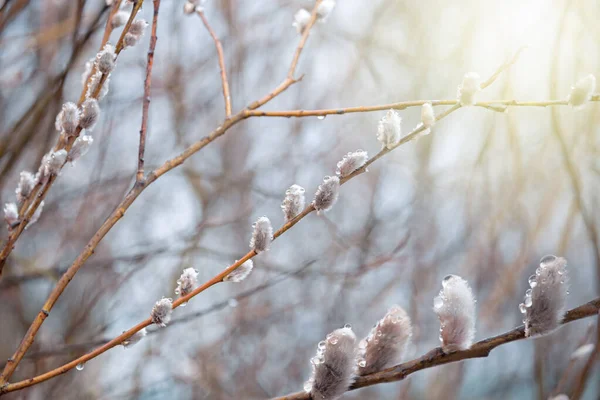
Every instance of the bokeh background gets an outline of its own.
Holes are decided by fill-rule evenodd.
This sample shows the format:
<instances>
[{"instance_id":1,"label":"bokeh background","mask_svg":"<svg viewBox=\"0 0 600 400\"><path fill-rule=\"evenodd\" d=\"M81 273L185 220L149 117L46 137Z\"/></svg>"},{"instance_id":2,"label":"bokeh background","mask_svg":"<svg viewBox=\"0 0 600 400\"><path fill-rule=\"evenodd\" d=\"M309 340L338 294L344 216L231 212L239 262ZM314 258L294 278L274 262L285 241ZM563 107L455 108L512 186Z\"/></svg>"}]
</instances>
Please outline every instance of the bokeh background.
<instances>
[{"instance_id":1,"label":"bokeh background","mask_svg":"<svg viewBox=\"0 0 600 400\"><path fill-rule=\"evenodd\" d=\"M409 312L415 328L414 343L406 357L415 357L438 345L438 323L431 304L446 273L460 274L472 284L478 300L477 340L506 331L522 323L518 306L541 256L552 252L569 260L571 281L569 309L597 297L600 289L599 196L600 108L595 102L578 111L570 108L511 108L503 113L476 107L462 109L440 122L430 134L395 150L343 187L338 204L326 215L311 214L274 243L270 251L255 258L255 272L241 284L218 284L175 312L173 322L130 349L119 347L60 377L5 397L9 399L260 399L302 389L317 344L329 332L347 323L362 337L393 303ZM104 240L61 297L12 380L37 375L73 359L145 319L158 298L172 296L181 270L194 266L204 282L247 252L252 222L266 214L277 228L284 222L280 206L286 188L295 183L306 187L308 199L345 153L361 148L374 155L380 148L374 133L384 111L317 118L258 118L246 120L148 188ZM517 61L479 99L564 100L572 83L589 73L600 74L600 3L594 0L544 1L340 0L328 21L314 27L297 69L305 78L266 106L268 110L333 108L421 99L453 99L464 72L476 71L485 79L525 45ZM148 35L139 45L122 53L105 99L92 150L73 167L67 166L48 196L42 218L19 239L0 283L0 360L9 358L58 279L134 182ZM36 170L42 156L55 142L54 118L63 102L78 99L85 62L97 52L108 12L103 0L0 0L0 186L2 203L12 201L20 170ZM198 16L183 15L183 1L161 1L146 157L147 168L158 166L222 123L224 111L215 46ZM583 362L568 367L571 353L589 339L596 322L591 319L573 323L542 339L522 341L497 348L489 357L418 372L405 381L375 386L346 394L347 399L547 399L566 370L570 374L563 386L567 393ZM313 5L309 0L207 1L205 14L223 43L235 111L266 94L284 79L299 37L291 24L296 10ZM592 373L584 399L597 399L600 392L600 369ZM401 111L406 132L419 123L420 108ZM147 0L140 15L151 21L152 3Z\"/></svg>"}]
</instances>

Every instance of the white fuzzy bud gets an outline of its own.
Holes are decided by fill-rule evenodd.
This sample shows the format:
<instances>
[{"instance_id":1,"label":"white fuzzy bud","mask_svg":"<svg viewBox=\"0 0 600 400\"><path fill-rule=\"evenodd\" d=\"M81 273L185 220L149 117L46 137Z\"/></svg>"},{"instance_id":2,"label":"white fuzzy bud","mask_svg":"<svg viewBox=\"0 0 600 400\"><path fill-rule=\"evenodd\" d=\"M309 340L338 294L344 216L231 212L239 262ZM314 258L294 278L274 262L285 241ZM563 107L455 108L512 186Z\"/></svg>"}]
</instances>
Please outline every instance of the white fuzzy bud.
<instances>
[{"instance_id":1,"label":"white fuzzy bud","mask_svg":"<svg viewBox=\"0 0 600 400\"><path fill-rule=\"evenodd\" d=\"M298 215L305 207L305 188L295 184L288 188L285 193L285 197L282 203L281 208L284 214L285 223L288 222Z\"/></svg>"},{"instance_id":2,"label":"white fuzzy bud","mask_svg":"<svg viewBox=\"0 0 600 400\"><path fill-rule=\"evenodd\" d=\"M86 90L86 99L92 98L97 89L100 84L103 75L100 71L96 71L92 76ZM104 80L104 84L100 88L98 94L97 99L101 100L105 97L109 90L109 84L110 80L108 76Z\"/></svg>"},{"instance_id":3,"label":"white fuzzy bud","mask_svg":"<svg viewBox=\"0 0 600 400\"><path fill-rule=\"evenodd\" d=\"M565 312L566 303L566 299L568 292L568 286L567 261L563 258L549 255L542 258L535 274L529 278L529 283L531 288L527 290L525 297L524 302L519 305L520 310L524 315L525 333L527 337L538 335L543 335L551 332L559 327Z\"/></svg>"},{"instance_id":4,"label":"white fuzzy bud","mask_svg":"<svg viewBox=\"0 0 600 400\"><path fill-rule=\"evenodd\" d=\"M304 388L307 393L310 393L313 400L335 400L342 396L348 389L353 381L356 374L356 359L357 355L356 336L348 325L347 327L336 330L327 335L326 339L318 344L316 356L311 359L312 369L312 374L310 379L305 383Z\"/></svg>"},{"instance_id":5,"label":"white fuzzy bud","mask_svg":"<svg viewBox=\"0 0 600 400\"><path fill-rule=\"evenodd\" d=\"M156 302L152 310L151 314L152 322L157 325L161 327L165 327L169 322L171 318L172 310L172 298L163 298Z\"/></svg>"},{"instance_id":6,"label":"white fuzzy bud","mask_svg":"<svg viewBox=\"0 0 600 400\"><path fill-rule=\"evenodd\" d=\"M16 190L16 196L19 203L21 203L27 199L30 195L32 191L36 184L35 175L27 171L22 171L20 174L20 178L19 183Z\"/></svg>"},{"instance_id":7,"label":"white fuzzy bud","mask_svg":"<svg viewBox=\"0 0 600 400\"><path fill-rule=\"evenodd\" d=\"M253 260L248 260L245 262L236 269L226 276L222 281L228 281L236 283L242 282L244 280L249 276L253 269Z\"/></svg>"},{"instance_id":8,"label":"white fuzzy bud","mask_svg":"<svg viewBox=\"0 0 600 400\"><path fill-rule=\"evenodd\" d=\"M301 34L303 33L311 18L311 16L310 12L305 9L300 9L295 13L294 17L294 21L292 25L294 27L295 27L298 33Z\"/></svg>"},{"instance_id":9,"label":"white fuzzy bud","mask_svg":"<svg viewBox=\"0 0 600 400\"><path fill-rule=\"evenodd\" d=\"M138 38L142 37L148 24L144 19L138 19L133 22L130 27L128 31L128 33L132 34L133 35L138 36Z\"/></svg>"},{"instance_id":10,"label":"white fuzzy bud","mask_svg":"<svg viewBox=\"0 0 600 400\"><path fill-rule=\"evenodd\" d=\"M6 203L4 206L4 217L7 224L11 227L18 223L19 221L19 214L17 205L14 203Z\"/></svg>"},{"instance_id":11,"label":"white fuzzy bud","mask_svg":"<svg viewBox=\"0 0 600 400\"><path fill-rule=\"evenodd\" d=\"M81 109L80 120L80 124L82 128L91 131L94 127L98 120L100 112L100 108L97 100L93 98L87 98L82 105Z\"/></svg>"},{"instance_id":12,"label":"white fuzzy bud","mask_svg":"<svg viewBox=\"0 0 600 400\"><path fill-rule=\"evenodd\" d=\"M258 219L253 225L253 231L249 246L257 253L259 253L268 250L270 244L273 239L273 231L271 223L269 219L265 216Z\"/></svg>"},{"instance_id":13,"label":"white fuzzy bud","mask_svg":"<svg viewBox=\"0 0 600 400\"><path fill-rule=\"evenodd\" d=\"M179 297L183 297L187 295L193 291L197 285L197 281L198 271L193 268L187 268L183 270L183 271L180 277L177 281L177 287L175 292Z\"/></svg>"},{"instance_id":14,"label":"white fuzzy bud","mask_svg":"<svg viewBox=\"0 0 600 400\"><path fill-rule=\"evenodd\" d=\"M317 9L317 19L321 22L325 22L331 13L334 8L336 4L336 0L322 0Z\"/></svg>"},{"instance_id":15,"label":"white fuzzy bud","mask_svg":"<svg viewBox=\"0 0 600 400\"><path fill-rule=\"evenodd\" d=\"M407 346L411 339L412 335L412 327L410 319L405 311L399 306L393 306L381 320L373 327L368 336L359 343L359 349L358 370L360 375L365 375L373 373L394 365L401 361Z\"/></svg>"},{"instance_id":16,"label":"white fuzzy bud","mask_svg":"<svg viewBox=\"0 0 600 400\"><path fill-rule=\"evenodd\" d=\"M188 14L193 14L196 10L196 5L195 5L189 1L184 4L184 13L190 15Z\"/></svg>"},{"instance_id":17,"label":"white fuzzy bud","mask_svg":"<svg viewBox=\"0 0 600 400\"><path fill-rule=\"evenodd\" d=\"M425 103L422 105L421 112L421 120L425 128L429 129L435 125L436 121L436 120L433 107L431 103Z\"/></svg>"},{"instance_id":18,"label":"white fuzzy bud","mask_svg":"<svg viewBox=\"0 0 600 400\"><path fill-rule=\"evenodd\" d=\"M141 37L134 35L130 33L127 33L124 38L124 48L132 47L136 45Z\"/></svg>"},{"instance_id":19,"label":"white fuzzy bud","mask_svg":"<svg viewBox=\"0 0 600 400\"><path fill-rule=\"evenodd\" d=\"M464 75L462 83L458 87L457 97L463 107L464 106L474 105L476 101L476 95L481 89L481 79L478 73L473 72L469 72Z\"/></svg>"},{"instance_id":20,"label":"white fuzzy bud","mask_svg":"<svg viewBox=\"0 0 600 400\"><path fill-rule=\"evenodd\" d=\"M61 110L57 116L56 125L57 130L65 132L67 135L71 135L75 134L77 128L79 123L79 110L76 104L68 102L63 105Z\"/></svg>"},{"instance_id":21,"label":"white fuzzy bud","mask_svg":"<svg viewBox=\"0 0 600 400\"><path fill-rule=\"evenodd\" d=\"M368 160L368 152L361 150L356 151L347 153L347 155L343 157L343 159L337 163L337 167L336 174L341 178L345 177L349 175L356 170L362 167Z\"/></svg>"},{"instance_id":22,"label":"white fuzzy bud","mask_svg":"<svg viewBox=\"0 0 600 400\"><path fill-rule=\"evenodd\" d=\"M114 69L116 56L115 52L115 48L110 44L106 44L101 52L98 53L96 57L96 64L99 71L104 74L108 74Z\"/></svg>"},{"instance_id":23,"label":"white fuzzy bud","mask_svg":"<svg viewBox=\"0 0 600 400\"><path fill-rule=\"evenodd\" d=\"M129 18L130 14L129 12L122 10L118 10L113 16L111 20L111 25L114 29L115 28L125 25Z\"/></svg>"},{"instance_id":24,"label":"white fuzzy bud","mask_svg":"<svg viewBox=\"0 0 600 400\"><path fill-rule=\"evenodd\" d=\"M596 79L594 75L590 74L585 77L579 80L571 89L570 93L568 97L568 105L575 107L580 107L591 100L596 88Z\"/></svg>"},{"instance_id":25,"label":"white fuzzy bud","mask_svg":"<svg viewBox=\"0 0 600 400\"><path fill-rule=\"evenodd\" d=\"M80 135L75 141L68 155L67 160L73 164L80 158L86 154L89 150L93 142L93 137L89 135Z\"/></svg>"},{"instance_id":26,"label":"white fuzzy bud","mask_svg":"<svg viewBox=\"0 0 600 400\"><path fill-rule=\"evenodd\" d=\"M45 202L43 200L39 205L30 219L29 223L28 224L25 229L26 229L37 222L41 216Z\"/></svg>"},{"instance_id":27,"label":"white fuzzy bud","mask_svg":"<svg viewBox=\"0 0 600 400\"><path fill-rule=\"evenodd\" d=\"M313 205L318 213L328 211L334 206L337 201L339 196L340 182L339 178L336 176L326 176L322 184L318 188L315 194L315 197L313 201Z\"/></svg>"},{"instance_id":28,"label":"white fuzzy bud","mask_svg":"<svg viewBox=\"0 0 600 400\"><path fill-rule=\"evenodd\" d=\"M393 148L399 141L402 135L401 124L401 118L399 114L396 110L390 109L382 119L378 122L377 140L381 142L383 146L389 149Z\"/></svg>"},{"instance_id":29,"label":"white fuzzy bud","mask_svg":"<svg viewBox=\"0 0 600 400\"><path fill-rule=\"evenodd\" d=\"M475 333L475 299L471 289L466 280L456 275L447 275L442 282L442 288L438 296L434 300L434 310L437 315L441 325L439 338L442 343L442 348L445 352L468 349L472 345Z\"/></svg>"},{"instance_id":30,"label":"white fuzzy bud","mask_svg":"<svg viewBox=\"0 0 600 400\"><path fill-rule=\"evenodd\" d=\"M143 339L147 335L147 331L145 327L121 343L125 348L129 348L136 344Z\"/></svg>"},{"instance_id":31,"label":"white fuzzy bud","mask_svg":"<svg viewBox=\"0 0 600 400\"><path fill-rule=\"evenodd\" d=\"M67 154L66 150L62 149L55 152L51 152L46 155L43 160L44 166L44 175L46 176L53 175L57 175L60 171L65 162L66 162Z\"/></svg>"}]
</instances>

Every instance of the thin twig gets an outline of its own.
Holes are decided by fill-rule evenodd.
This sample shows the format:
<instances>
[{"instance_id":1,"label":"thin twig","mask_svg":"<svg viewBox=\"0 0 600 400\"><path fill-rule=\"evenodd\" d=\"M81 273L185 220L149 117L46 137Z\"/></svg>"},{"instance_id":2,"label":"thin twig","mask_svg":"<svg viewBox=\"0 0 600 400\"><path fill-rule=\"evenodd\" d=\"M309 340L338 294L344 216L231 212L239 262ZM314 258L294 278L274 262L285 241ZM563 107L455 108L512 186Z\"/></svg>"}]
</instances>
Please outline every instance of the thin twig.
<instances>
[{"instance_id":1,"label":"thin twig","mask_svg":"<svg viewBox=\"0 0 600 400\"><path fill-rule=\"evenodd\" d=\"M33 189L28 199L23 204L19 210L19 216L21 216L19 223L10 233L0 252L0 280L1 278L3 269L9 256L14 248L16 242L27 226L31 218L42 202L56 179L57 175L53 175L45 182L38 182ZM117 43L115 51L117 57L124 47L124 38L136 15L142 5L143 0L137 0L134 7ZM80 125L65 144L61 136L54 147L54 151L64 148L68 153L76 139L80 134L82 130ZM97 99L107 78L107 74L103 74L94 92L90 96ZM81 105L85 96L90 78L93 74L93 70L83 88L80 97L79 105ZM7 376L4 370L0 377L0 384L4 383L11 375L12 371ZM110 24L107 24L106 29L110 29ZM100 49L104 48L103 44ZM11 365L10 361L7 366Z\"/></svg>"},{"instance_id":2,"label":"thin twig","mask_svg":"<svg viewBox=\"0 0 600 400\"><path fill-rule=\"evenodd\" d=\"M213 40L217 51L220 73L222 84L223 95L225 104L225 110L226 118L230 118L232 113L231 99L225 63L223 50L222 45L208 21L202 9L199 9L197 12L203 23Z\"/></svg>"},{"instance_id":3,"label":"thin twig","mask_svg":"<svg viewBox=\"0 0 600 400\"><path fill-rule=\"evenodd\" d=\"M524 326L520 326L510 331L478 342L468 349L446 353L439 347L432 350L418 358L370 375L358 377L349 390L353 390L377 384L402 380L413 373L422 370L467 359L487 357L494 348L515 341L526 339ZM566 324L580 319L597 315L600 308L600 297L585 304L568 311L563 319L562 324ZM310 393L298 392L284 396L275 398L274 400L311 400Z\"/></svg>"},{"instance_id":4,"label":"thin twig","mask_svg":"<svg viewBox=\"0 0 600 400\"><path fill-rule=\"evenodd\" d=\"M25 354L32 344L37 333L58 299L77 272L91 255L104 237L123 216L136 198L151 184L164 174L180 165L191 156L222 135L235 124L247 118L246 113L249 107L240 111L224 122L207 136L187 148L179 155L167 161L161 166L152 171L143 182L135 185L130 190L122 201L105 221L65 273L61 277L49 296L44 305L30 326L14 354L8 361L0 378L0 386L6 383ZM290 69L293 73L298 61L301 50L316 19L316 10L321 1L316 1L311 20L304 32L295 53ZM289 80L289 73L285 80L272 92L252 104L253 106L258 107L265 104L292 84L298 80ZM121 335L121 342L151 323L145 325L141 324ZM94 354L98 355L114 346L98 348ZM134 10L141 8L141 0L135 4ZM232 270L238 267L242 263L236 263ZM128 30L132 17L125 28ZM121 34L120 43L125 35ZM250 259L254 254L242 260ZM98 86L102 85L103 79Z\"/></svg>"},{"instance_id":5,"label":"thin twig","mask_svg":"<svg viewBox=\"0 0 600 400\"><path fill-rule=\"evenodd\" d=\"M153 67L154 55L157 39L157 28L160 0L153 0L153 5L154 9L153 16L151 34L148 53L147 54L147 63L146 74L144 84L144 93L142 115L142 119L140 131L140 138L138 156L138 167L136 175L136 182L141 183L144 178L144 157L146 141L149 107L151 99L152 67Z\"/></svg>"},{"instance_id":6,"label":"thin twig","mask_svg":"<svg viewBox=\"0 0 600 400\"><path fill-rule=\"evenodd\" d=\"M596 334L596 343L594 349L593 349L579 375L575 384L573 393L570 399L573 400L579 400L584 393L586 384L593 369L594 365L600 356L600 312L598 316Z\"/></svg>"}]
</instances>

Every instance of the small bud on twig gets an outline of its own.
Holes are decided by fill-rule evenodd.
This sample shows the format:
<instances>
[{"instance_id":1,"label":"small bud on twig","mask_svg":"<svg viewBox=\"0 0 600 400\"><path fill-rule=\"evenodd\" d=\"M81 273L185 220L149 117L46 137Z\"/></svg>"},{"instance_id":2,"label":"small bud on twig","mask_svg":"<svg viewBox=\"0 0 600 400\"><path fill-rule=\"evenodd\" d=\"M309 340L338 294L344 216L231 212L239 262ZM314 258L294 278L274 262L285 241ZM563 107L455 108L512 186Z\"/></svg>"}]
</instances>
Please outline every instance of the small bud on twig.
<instances>
[{"instance_id":1,"label":"small bud on twig","mask_svg":"<svg viewBox=\"0 0 600 400\"><path fill-rule=\"evenodd\" d=\"M125 348L129 348L136 344L144 338L147 334L147 331L145 327L127 339L125 340L121 343Z\"/></svg>"},{"instance_id":2,"label":"small bud on twig","mask_svg":"<svg viewBox=\"0 0 600 400\"><path fill-rule=\"evenodd\" d=\"M322 0L317 9L317 20L321 22L326 22L327 19L336 5L336 1L334 0Z\"/></svg>"},{"instance_id":3,"label":"small bud on twig","mask_svg":"<svg viewBox=\"0 0 600 400\"><path fill-rule=\"evenodd\" d=\"M437 315L441 325L439 338L442 343L442 349L446 352L454 350L464 350L470 348L473 342L475 331L475 299L471 289L466 280L456 275L447 275L442 282L443 287L434 301L434 310Z\"/></svg>"},{"instance_id":4,"label":"small bud on twig","mask_svg":"<svg viewBox=\"0 0 600 400\"><path fill-rule=\"evenodd\" d=\"M66 135L71 135L75 134L77 128L79 123L79 110L76 104L69 102L64 103L61 110L57 116L56 122L56 126L57 130L65 132Z\"/></svg>"},{"instance_id":5,"label":"small bud on twig","mask_svg":"<svg viewBox=\"0 0 600 400\"><path fill-rule=\"evenodd\" d=\"M228 281L236 283L242 282L244 280L249 276L253 269L253 260L248 260L245 262L236 269L226 276L222 281Z\"/></svg>"},{"instance_id":6,"label":"small bud on twig","mask_svg":"<svg viewBox=\"0 0 600 400\"><path fill-rule=\"evenodd\" d=\"M292 25L292 26L296 28L296 29L299 34L303 34L304 31L310 20L311 16L310 12L309 12L305 9L300 9L295 13L294 17L294 21Z\"/></svg>"},{"instance_id":7,"label":"small bud on twig","mask_svg":"<svg viewBox=\"0 0 600 400\"><path fill-rule=\"evenodd\" d=\"M478 73L473 72L469 72L464 75L462 83L458 87L457 97L463 107L464 106L474 105L476 101L476 95L481 89L481 79Z\"/></svg>"},{"instance_id":8,"label":"small bud on twig","mask_svg":"<svg viewBox=\"0 0 600 400\"><path fill-rule=\"evenodd\" d=\"M390 109L382 119L378 122L377 140L381 142L383 146L389 149L393 148L399 141L401 137L402 133L401 128L401 118L399 114L396 110Z\"/></svg>"},{"instance_id":9,"label":"small bud on twig","mask_svg":"<svg viewBox=\"0 0 600 400\"><path fill-rule=\"evenodd\" d=\"M43 161L45 170L44 175L48 176L51 175L57 175L60 171L65 162L66 162L67 154L66 150L62 149L55 152L50 152L45 156Z\"/></svg>"},{"instance_id":10,"label":"small bud on twig","mask_svg":"<svg viewBox=\"0 0 600 400\"><path fill-rule=\"evenodd\" d=\"M179 297L183 297L187 295L193 291L197 285L197 281L198 271L193 268L187 268L183 270L183 271L180 277L177 281L177 287L175 292Z\"/></svg>"},{"instance_id":11,"label":"small bud on twig","mask_svg":"<svg viewBox=\"0 0 600 400\"><path fill-rule=\"evenodd\" d=\"M258 219L253 225L253 231L249 246L257 253L259 253L267 250L273 238L273 232L271 224L269 219L265 216Z\"/></svg>"},{"instance_id":12,"label":"small bud on twig","mask_svg":"<svg viewBox=\"0 0 600 400\"><path fill-rule=\"evenodd\" d=\"M17 205L14 203L6 203L4 206L4 218L9 227L13 227L15 225L19 222L19 214Z\"/></svg>"},{"instance_id":13,"label":"small bud on twig","mask_svg":"<svg viewBox=\"0 0 600 400\"><path fill-rule=\"evenodd\" d=\"M594 93L596 86L596 79L594 75L590 74L585 77L581 79L572 87L569 95L567 100L569 105L578 108L584 105L591 100L592 96Z\"/></svg>"},{"instance_id":14,"label":"small bud on twig","mask_svg":"<svg viewBox=\"0 0 600 400\"><path fill-rule=\"evenodd\" d=\"M115 48L110 44L106 44L103 50L97 54L96 59L96 64L99 71L104 74L109 74L114 69L116 56L115 52Z\"/></svg>"},{"instance_id":15,"label":"small bud on twig","mask_svg":"<svg viewBox=\"0 0 600 400\"><path fill-rule=\"evenodd\" d=\"M568 286L567 261L563 258L549 255L542 258L535 274L529 278L529 283L531 288L527 290L525 297L524 302L519 305L520 310L524 315L525 333L527 337L538 335L543 335L551 332L558 328L564 315L566 303L566 298L568 294Z\"/></svg>"},{"instance_id":16,"label":"small bud on twig","mask_svg":"<svg viewBox=\"0 0 600 400\"><path fill-rule=\"evenodd\" d=\"M328 211L334 206L337 201L339 196L340 182L339 178L336 176L326 176L322 184L318 188L316 192L315 197L313 201L313 205L317 211L317 213Z\"/></svg>"},{"instance_id":17,"label":"small bud on twig","mask_svg":"<svg viewBox=\"0 0 600 400\"><path fill-rule=\"evenodd\" d=\"M20 174L20 178L19 183L15 192L16 192L17 201L20 203L24 202L30 195L36 183L35 175L27 171L22 171Z\"/></svg>"},{"instance_id":18,"label":"small bud on twig","mask_svg":"<svg viewBox=\"0 0 600 400\"><path fill-rule=\"evenodd\" d=\"M318 344L316 356L311 359L312 369L312 377L305 383L304 388L306 392L310 393L313 400L334 400L339 398L350 386L355 376L356 370L356 357L357 353L356 344L356 337L350 327L346 327L338 329L327 335L327 339Z\"/></svg>"},{"instance_id":19,"label":"small bud on twig","mask_svg":"<svg viewBox=\"0 0 600 400\"><path fill-rule=\"evenodd\" d=\"M295 184L288 188L285 193L286 195L282 203L281 208L284 214L285 222L288 222L298 215L305 207L305 188Z\"/></svg>"},{"instance_id":20,"label":"small bud on twig","mask_svg":"<svg viewBox=\"0 0 600 400\"><path fill-rule=\"evenodd\" d=\"M25 228L26 229L37 222L41 216L45 202L43 200L39 205L30 219L29 223L28 224Z\"/></svg>"},{"instance_id":21,"label":"small bud on twig","mask_svg":"<svg viewBox=\"0 0 600 400\"><path fill-rule=\"evenodd\" d=\"M345 177L349 175L356 170L362 167L368 160L368 153L360 149L354 152L350 152L345 155L342 160L337 163L337 167L336 174L341 178Z\"/></svg>"},{"instance_id":22,"label":"small bud on twig","mask_svg":"<svg viewBox=\"0 0 600 400\"><path fill-rule=\"evenodd\" d=\"M156 302L152 310L151 314L152 322L157 325L161 327L166 327L171 318L172 310L172 298L163 298Z\"/></svg>"},{"instance_id":23,"label":"small bud on twig","mask_svg":"<svg viewBox=\"0 0 600 400\"><path fill-rule=\"evenodd\" d=\"M113 16L111 20L111 25L113 28L117 28L121 26L125 25L129 18L130 14L129 12L122 10L118 10Z\"/></svg>"},{"instance_id":24,"label":"small bud on twig","mask_svg":"<svg viewBox=\"0 0 600 400\"><path fill-rule=\"evenodd\" d=\"M421 120L423 124L424 127L429 130L429 129L435 125L436 121L436 120L433 107L431 103L425 103L422 105L421 112Z\"/></svg>"},{"instance_id":25,"label":"small bud on twig","mask_svg":"<svg viewBox=\"0 0 600 400\"><path fill-rule=\"evenodd\" d=\"M404 310L398 306L393 306L381 320L372 329L368 336L360 342L359 347L360 354L358 363L360 375L367 375L384 369L400 362L412 335L412 328L410 319Z\"/></svg>"},{"instance_id":26,"label":"small bud on twig","mask_svg":"<svg viewBox=\"0 0 600 400\"><path fill-rule=\"evenodd\" d=\"M97 100L93 98L89 98L82 104L82 108L80 118L80 124L82 128L91 131L94 127L98 120L100 111L100 108Z\"/></svg>"},{"instance_id":27,"label":"small bud on twig","mask_svg":"<svg viewBox=\"0 0 600 400\"><path fill-rule=\"evenodd\" d=\"M73 164L80 158L86 154L91 146L93 142L93 137L85 134L78 137L73 144L72 148L68 155L67 160Z\"/></svg>"}]
</instances>

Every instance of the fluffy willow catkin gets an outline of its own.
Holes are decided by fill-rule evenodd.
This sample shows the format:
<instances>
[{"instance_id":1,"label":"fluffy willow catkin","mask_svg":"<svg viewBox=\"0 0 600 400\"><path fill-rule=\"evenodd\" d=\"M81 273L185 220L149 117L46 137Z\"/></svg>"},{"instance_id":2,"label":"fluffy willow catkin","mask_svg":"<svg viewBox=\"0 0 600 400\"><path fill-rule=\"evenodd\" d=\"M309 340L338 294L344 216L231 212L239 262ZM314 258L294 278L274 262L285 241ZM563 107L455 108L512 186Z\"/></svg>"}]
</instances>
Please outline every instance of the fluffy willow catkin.
<instances>
[{"instance_id":1,"label":"fluffy willow catkin","mask_svg":"<svg viewBox=\"0 0 600 400\"><path fill-rule=\"evenodd\" d=\"M350 386L354 379L356 371L356 359L357 355L356 340L356 336L348 325L343 328L334 331L327 335L326 340L319 343L317 347L317 355L311 359L312 369L312 374L310 379L305 383L304 388L307 393L310 393L313 400L334 400L339 398Z\"/></svg>"},{"instance_id":2,"label":"fluffy willow catkin","mask_svg":"<svg viewBox=\"0 0 600 400\"><path fill-rule=\"evenodd\" d=\"M572 86L570 93L567 100L570 106L578 108L584 105L591 100L592 95L593 95L596 88L596 79L594 75L590 74L585 77L579 80L576 84Z\"/></svg>"},{"instance_id":3,"label":"fluffy willow catkin","mask_svg":"<svg viewBox=\"0 0 600 400\"><path fill-rule=\"evenodd\" d=\"M125 340L121 343L125 348L129 348L136 344L144 338L147 334L147 331L145 327L127 339Z\"/></svg>"},{"instance_id":4,"label":"fluffy willow catkin","mask_svg":"<svg viewBox=\"0 0 600 400\"><path fill-rule=\"evenodd\" d=\"M442 282L442 288L438 295L434 300L434 310L437 315L440 322L440 340L442 344L442 348L445 352L468 349L472 345L475 333L475 299L471 289L467 281L460 277L455 275L447 275Z\"/></svg>"},{"instance_id":5,"label":"fluffy willow catkin","mask_svg":"<svg viewBox=\"0 0 600 400\"><path fill-rule=\"evenodd\" d=\"M284 199L281 206L284 216L285 222L288 222L298 215L305 207L305 188L295 184L286 190Z\"/></svg>"},{"instance_id":6,"label":"fluffy willow catkin","mask_svg":"<svg viewBox=\"0 0 600 400\"><path fill-rule=\"evenodd\" d=\"M305 9L300 9L295 13L294 17L294 21L292 25L294 27L295 27L298 33L301 34L303 33L310 20L311 16L310 12Z\"/></svg>"},{"instance_id":7,"label":"fluffy willow catkin","mask_svg":"<svg viewBox=\"0 0 600 400\"><path fill-rule=\"evenodd\" d=\"M36 179L34 174L27 171L22 171L20 174L20 179L17 187L15 193L16 193L17 201L20 203L24 202L30 195L32 191L36 184Z\"/></svg>"},{"instance_id":8,"label":"fluffy willow catkin","mask_svg":"<svg viewBox=\"0 0 600 400\"><path fill-rule=\"evenodd\" d=\"M401 118L399 113L395 109L390 109L382 119L378 123L377 140L381 142L384 147L390 149L394 147L399 141L402 135L401 124Z\"/></svg>"},{"instance_id":9,"label":"fluffy willow catkin","mask_svg":"<svg viewBox=\"0 0 600 400\"><path fill-rule=\"evenodd\" d=\"M317 9L317 20L320 22L326 22L326 21L333 10L336 4L336 0L322 0Z\"/></svg>"},{"instance_id":10,"label":"fluffy willow catkin","mask_svg":"<svg viewBox=\"0 0 600 400\"><path fill-rule=\"evenodd\" d=\"M180 297L184 297L193 291L197 285L198 281L197 282L198 271L193 268L185 268L177 281L177 287L174 292Z\"/></svg>"},{"instance_id":11,"label":"fluffy willow catkin","mask_svg":"<svg viewBox=\"0 0 600 400\"><path fill-rule=\"evenodd\" d=\"M336 176L326 176L321 184L316 191L314 199L312 203L318 213L328 211L334 206L338 199L339 195L340 185L340 179Z\"/></svg>"},{"instance_id":12,"label":"fluffy willow catkin","mask_svg":"<svg viewBox=\"0 0 600 400\"><path fill-rule=\"evenodd\" d=\"M462 106L467 106L474 105L476 101L476 95L481 89L481 79L478 73L473 72L469 72L464 75L462 83L458 87L457 93L457 97L459 101Z\"/></svg>"},{"instance_id":13,"label":"fluffy willow catkin","mask_svg":"<svg viewBox=\"0 0 600 400\"><path fill-rule=\"evenodd\" d=\"M253 269L253 260L248 260L245 262L236 269L223 278L223 281L228 281L236 283L242 282L244 280L249 276Z\"/></svg>"},{"instance_id":14,"label":"fluffy willow catkin","mask_svg":"<svg viewBox=\"0 0 600 400\"><path fill-rule=\"evenodd\" d=\"M351 173L365 165L368 160L368 153L360 149L354 152L350 152L345 155L342 160L337 163L337 167L336 174L341 178L343 178L351 174Z\"/></svg>"},{"instance_id":15,"label":"fluffy willow catkin","mask_svg":"<svg viewBox=\"0 0 600 400\"><path fill-rule=\"evenodd\" d=\"M421 120L425 128L429 129L435 125L436 121L436 119L433 107L431 103L425 103L422 105L421 112Z\"/></svg>"},{"instance_id":16,"label":"fluffy willow catkin","mask_svg":"<svg viewBox=\"0 0 600 400\"><path fill-rule=\"evenodd\" d=\"M153 323L161 327L166 327L171 318L172 310L172 298L163 298L156 302L151 312L151 318Z\"/></svg>"},{"instance_id":17,"label":"fluffy willow catkin","mask_svg":"<svg viewBox=\"0 0 600 400\"><path fill-rule=\"evenodd\" d=\"M273 231L271 223L269 219L265 216L258 219L253 225L253 231L249 245L251 249L258 253L268 250L270 244L273 239Z\"/></svg>"},{"instance_id":18,"label":"fluffy willow catkin","mask_svg":"<svg viewBox=\"0 0 600 400\"><path fill-rule=\"evenodd\" d=\"M56 118L55 124L55 128L59 131L63 132L67 135L74 135L79 124L79 119L80 115L78 107L75 103L68 102L63 104L62 108Z\"/></svg>"},{"instance_id":19,"label":"fluffy willow catkin","mask_svg":"<svg viewBox=\"0 0 600 400\"><path fill-rule=\"evenodd\" d=\"M566 306L566 300L568 293L568 285L567 262L565 258L548 255L542 258L535 274L529 278L530 289L527 290L524 301L519 306L521 313L524 314L525 333L527 337L547 334L559 327L565 312Z\"/></svg>"},{"instance_id":20,"label":"fluffy willow catkin","mask_svg":"<svg viewBox=\"0 0 600 400\"><path fill-rule=\"evenodd\" d=\"M4 206L4 217L7 224L11 227L16 224L19 220L19 216L18 209L17 205L14 203L6 203Z\"/></svg>"},{"instance_id":21,"label":"fluffy willow catkin","mask_svg":"<svg viewBox=\"0 0 600 400\"><path fill-rule=\"evenodd\" d=\"M412 337L412 327L410 319L407 314L401 307L396 305L392 307L380 321L373 327L368 336L359 343L358 375L365 375L373 373L394 365L400 362Z\"/></svg>"},{"instance_id":22,"label":"fluffy willow catkin","mask_svg":"<svg viewBox=\"0 0 600 400\"><path fill-rule=\"evenodd\" d=\"M80 125L83 129L92 130L98 120L100 112L100 108L97 100L93 98L87 98L82 105L81 109L80 120Z\"/></svg>"}]
</instances>

